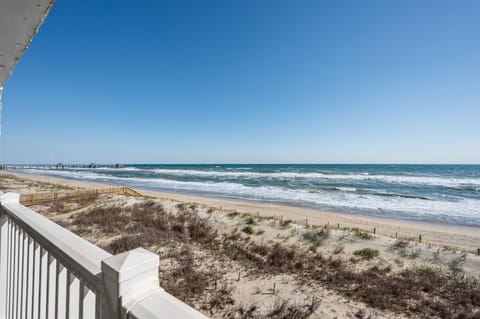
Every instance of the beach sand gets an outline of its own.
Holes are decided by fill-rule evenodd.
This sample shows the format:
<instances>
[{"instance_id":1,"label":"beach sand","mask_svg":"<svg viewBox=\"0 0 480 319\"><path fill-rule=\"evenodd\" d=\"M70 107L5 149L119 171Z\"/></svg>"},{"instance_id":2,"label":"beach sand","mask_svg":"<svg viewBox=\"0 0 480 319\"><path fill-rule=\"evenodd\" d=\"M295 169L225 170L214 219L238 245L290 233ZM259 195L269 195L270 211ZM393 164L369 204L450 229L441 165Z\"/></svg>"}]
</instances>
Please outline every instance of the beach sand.
<instances>
[{"instance_id":1,"label":"beach sand","mask_svg":"<svg viewBox=\"0 0 480 319\"><path fill-rule=\"evenodd\" d=\"M415 271L424 267L435 272L434 278L452 272L452 262L456 261L459 273L478 278L480 274L480 256L473 255L480 242L479 229L465 227L413 222L323 211L284 205L136 189L145 196L103 195L97 198L67 199L34 205L30 208L114 254L120 242L121 251L141 246L160 255L160 283L163 288L213 318L284 318L269 315L284 302L298 310L306 310L317 301L319 305L308 318L404 318L421 316L428 317L448 316L463 311L457 303L464 296L446 297L444 285L426 295L422 287L415 284L404 291L419 290L418 299L410 297L409 293L398 293L396 284L389 286L392 279L403 286L402 272L412 271L418 282L423 276ZM81 188L88 189L108 187L113 185L4 171L0 175L0 190L27 193ZM125 217L125 213L137 204L144 205L150 201L162 207L154 212L167 218L161 223L163 231L155 228L152 217L143 220L143 225L139 218ZM191 237L181 216L198 216L211 231L207 242ZM384 270L389 279L383 285L386 295L379 299L375 294L378 277ZM278 253L283 266L267 263L260 253L265 250ZM366 248L378 251L378 256L372 259L359 257L355 253ZM323 233L327 235L316 245L305 236ZM351 293L350 280L360 281L360 292ZM182 289L193 286L202 292L188 295ZM194 257L190 266L184 256L186 250ZM304 264L300 270L288 266L298 261ZM410 310L405 303L413 305L419 301L416 310ZM405 241L395 239L395 234L409 239ZM476 307L465 310L468 315L476 311ZM338 267L346 271L343 276L341 270L335 275ZM429 303L432 298L439 302L433 305ZM375 282L364 281L365 275ZM183 230L177 233L179 222ZM331 269L329 263L339 263ZM328 276L332 281L325 280L322 276ZM100 220L109 221L102 226ZM112 228L107 225L121 223ZM364 229L368 234L354 229ZM421 233L422 243L417 242ZM139 234L143 239L134 240ZM256 316L245 315L250 311ZM250 226L251 232L244 231Z\"/></svg>"},{"instance_id":2,"label":"beach sand","mask_svg":"<svg viewBox=\"0 0 480 319\"><path fill-rule=\"evenodd\" d=\"M141 189L135 189L144 195L162 199L168 199L190 203L196 203L228 211L234 211L267 217L272 216L285 219L290 219L300 224L305 224L308 220L308 224L322 226L327 224L333 227L340 225L340 228L357 228L371 232L375 229L376 234L391 237L417 239L422 235L422 243L427 243L443 247L445 246L475 253L480 246L480 228L463 226L409 221L335 212L284 205L251 201L201 196L170 192L164 192ZM113 185L86 181L72 180L49 176L5 171L0 174L14 175L20 178L38 182L51 183L73 188L92 188L107 187Z\"/></svg>"}]
</instances>

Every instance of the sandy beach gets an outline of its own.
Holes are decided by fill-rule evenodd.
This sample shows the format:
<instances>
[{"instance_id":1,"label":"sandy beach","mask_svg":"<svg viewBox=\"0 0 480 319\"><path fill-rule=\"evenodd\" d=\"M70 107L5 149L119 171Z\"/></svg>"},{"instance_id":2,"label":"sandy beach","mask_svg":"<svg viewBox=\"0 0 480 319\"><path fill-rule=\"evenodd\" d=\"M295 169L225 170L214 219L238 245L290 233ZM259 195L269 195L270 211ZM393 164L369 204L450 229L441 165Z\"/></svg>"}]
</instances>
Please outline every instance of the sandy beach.
<instances>
[{"instance_id":1,"label":"sandy beach","mask_svg":"<svg viewBox=\"0 0 480 319\"><path fill-rule=\"evenodd\" d=\"M346 214L282 205L136 189L143 196L99 195L52 200L31 205L32 209L113 254L139 247L143 247L160 255L160 285L170 293L213 318L390 318L470 316L478 311L475 301L479 288L477 282L470 279L480 277L480 256L476 256L476 247L480 241L478 230L473 228L403 221ZM69 189L98 189L113 185L4 171L0 175L0 190L21 193L61 191ZM466 294L472 294L473 299L466 299Z\"/></svg>"},{"instance_id":2,"label":"sandy beach","mask_svg":"<svg viewBox=\"0 0 480 319\"><path fill-rule=\"evenodd\" d=\"M375 229L376 234L391 237L400 237L416 239L421 235L423 243L429 243L440 246L447 246L475 253L480 246L480 229L475 227L409 221L335 212L277 204L248 201L182 194L183 193L164 192L141 189L135 189L144 195L162 199L169 199L189 203L196 203L209 206L228 211L234 211L267 217L271 216L286 219L290 219L298 223L322 226L327 224L331 226L357 228L371 232ZM6 171L0 172L0 174L14 175L27 180L56 184L74 188L92 188L107 187L112 185L93 182L65 179L56 177Z\"/></svg>"}]
</instances>

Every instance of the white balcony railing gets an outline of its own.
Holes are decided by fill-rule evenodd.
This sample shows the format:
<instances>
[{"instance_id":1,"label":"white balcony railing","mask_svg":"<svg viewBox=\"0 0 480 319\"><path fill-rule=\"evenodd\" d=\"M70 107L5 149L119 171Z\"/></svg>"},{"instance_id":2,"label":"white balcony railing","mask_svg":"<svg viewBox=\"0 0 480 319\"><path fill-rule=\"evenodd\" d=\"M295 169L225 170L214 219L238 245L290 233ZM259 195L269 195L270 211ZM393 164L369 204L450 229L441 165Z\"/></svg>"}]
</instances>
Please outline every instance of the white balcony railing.
<instances>
[{"instance_id":1,"label":"white balcony railing","mask_svg":"<svg viewBox=\"0 0 480 319\"><path fill-rule=\"evenodd\" d=\"M19 195L11 193L0 195L0 319L89 318L102 319L125 318L147 319L154 318L206 318L205 316L167 293L158 286L158 275L159 259L157 255L140 248L114 256L69 231L19 203Z\"/></svg>"}]
</instances>

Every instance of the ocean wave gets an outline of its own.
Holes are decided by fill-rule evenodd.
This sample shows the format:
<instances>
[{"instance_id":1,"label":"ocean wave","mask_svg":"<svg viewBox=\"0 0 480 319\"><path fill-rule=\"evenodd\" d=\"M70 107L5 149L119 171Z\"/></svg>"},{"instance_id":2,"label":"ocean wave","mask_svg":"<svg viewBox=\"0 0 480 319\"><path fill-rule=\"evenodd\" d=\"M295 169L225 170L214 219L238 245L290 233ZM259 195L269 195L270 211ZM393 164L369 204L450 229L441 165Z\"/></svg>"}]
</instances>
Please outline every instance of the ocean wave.
<instances>
[{"instance_id":1,"label":"ocean wave","mask_svg":"<svg viewBox=\"0 0 480 319\"><path fill-rule=\"evenodd\" d=\"M232 178L244 178L249 179L262 178L285 179L302 179L325 180L377 181L386 183L405 184L427 185L451 187L458 187L470 185L476 185L480 186L480 178L453 178L426 176L413 176L391 175L372 175L368 173L350 174L328 174L317 172L307 172L303 173L297 172L252 172L207 170L173 169L168 169L158 168L151 170L160 175L185 176Z\"/></svg>"},{"instance_id":2,"label":"ocean wave","mask_svg":"<svg viewBox=\"0 0 480 319\"><path fill-rule=\"evenodd\" d=\"M348 192L356 192L357 190L357 188L353 187L335 187L334 189L336 190Z\"/></svg>"},{"instance_id":3,"label":"ocean wave","mask_svg":"<svg viewBox=\"0 0 480 319\"><path fill-rule=\"evenodd\" d=\"M145 173L149 175L153 173L160 176L196 177L221 179L222 178L237 179L241 178L246 179L260 179L279 180L283 181L299 179L320 182L342 181L343 182L380 182L388 184L409 185L424 185L457 188L480 192L480 178L452 178L433 176L385 175L383 174L373 175L369 173L343 174L331 174L319 172L259 172L251 171L250 168L239 168L223 170L209 170L187 169L163 168L143 168L137 167L103 168L99 168L78 168L70 170L61 170L39 169L44 172L53 171L57 172L62 171L90 171L133 172ZM32 171L36 169L28 169L28 171Z\"/></svg>"},{"instance_id":4,"label":"ocean wave","mask_svg":"<svg viewBox=\"0 0 480 319\"><path fill-rule=\"evenodd\" d=\"M136 187L151 188L155 189L204 193L247 199L274 201L320 207L330 207L348 210L366 210L376 213L382 213L386 216L391 216L392 212L397 212L408 218L435 220L454 220L462 223L480 225L480 200L473 199L445 200L429 200L425 197L409 195L387 193L383 194L336 191L337 192L317 190L313 192L309 190L289 189L277 186L248 186L240 183L230 182L200 181L181 181L164 178L128 177L122 177L91 171L83 171L51 170L38 173L77 179L108 182ZM31 172L35 170L25 170Z\"/></svg>"}]
</instances>

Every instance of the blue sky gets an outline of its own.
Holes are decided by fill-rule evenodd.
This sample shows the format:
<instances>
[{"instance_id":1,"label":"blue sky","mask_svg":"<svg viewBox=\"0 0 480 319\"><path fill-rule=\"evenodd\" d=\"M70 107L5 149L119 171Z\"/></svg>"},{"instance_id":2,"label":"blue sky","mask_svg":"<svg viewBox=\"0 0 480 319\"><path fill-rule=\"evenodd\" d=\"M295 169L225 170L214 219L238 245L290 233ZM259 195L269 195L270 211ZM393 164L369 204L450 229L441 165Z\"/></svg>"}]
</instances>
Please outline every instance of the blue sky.
<instances>
[{"instance_id":1,"label":"blue sky","mask_svg":"<svg viewBox=\"0 0 480 319\"><path fill-rule=\"evenodd\" d=\"M195 0L130 2L85 0L81 1L57 1L45 22L4 87L0 162L112 162L135 163L305 163L384 163L480 163L480 7L480 1L233 1Z\"/></svg>"}]
</instances>

